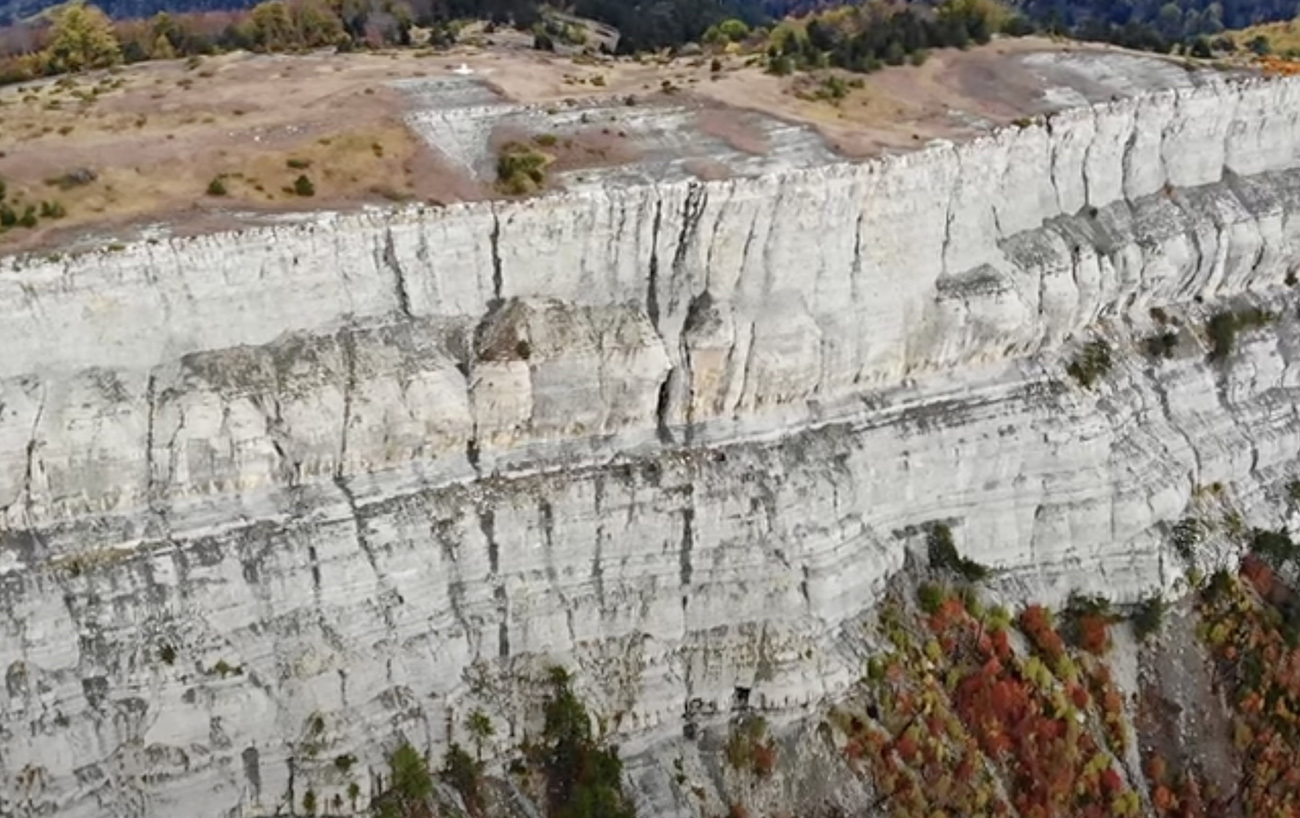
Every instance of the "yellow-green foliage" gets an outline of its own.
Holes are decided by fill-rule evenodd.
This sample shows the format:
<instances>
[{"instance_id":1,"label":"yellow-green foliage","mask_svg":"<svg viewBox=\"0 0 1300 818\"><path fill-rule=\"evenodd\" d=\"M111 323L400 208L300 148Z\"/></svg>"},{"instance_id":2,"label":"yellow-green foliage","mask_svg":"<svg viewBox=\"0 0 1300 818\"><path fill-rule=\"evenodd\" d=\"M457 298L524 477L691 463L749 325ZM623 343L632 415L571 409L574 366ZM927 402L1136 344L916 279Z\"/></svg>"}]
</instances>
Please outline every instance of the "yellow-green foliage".
<instances>
[{"instance_id":1,"label":"yellow-green foliage","mask_svg":"<svg viewBox=\"0 0 1300 818\"><path fill-rule=\"evenodd\" d=\"M504 192L514 195L523 195L541 188L545 183L545 170L551 159L546 154L519 143L511 142L504 147L498 160L497 181L498 187Z\"/></svg>"}]
</instances>

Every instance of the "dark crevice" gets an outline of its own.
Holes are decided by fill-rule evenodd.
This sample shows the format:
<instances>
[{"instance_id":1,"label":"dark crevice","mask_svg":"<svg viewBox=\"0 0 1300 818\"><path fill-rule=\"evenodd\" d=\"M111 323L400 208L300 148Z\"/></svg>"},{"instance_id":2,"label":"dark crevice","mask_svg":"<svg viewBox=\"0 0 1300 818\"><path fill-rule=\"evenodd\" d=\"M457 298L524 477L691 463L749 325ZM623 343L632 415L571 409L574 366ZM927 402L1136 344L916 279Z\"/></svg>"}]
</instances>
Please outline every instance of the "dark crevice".
<instances>
[{"instance_id":1,"label":"dark crevice","mask_svg":"<svg viewBox=\"0 0 1300 818\"><path fill-rule=\"evenodd\" d=\"M684 592L689 590L693 574L692 557L694 541L694 523L695 511L693 507L682 508L682 534L679 552L679 577L681 586Z\"/></svg>"},{"instance_id":2,"label":"dark crevice","mask_svg":"<svg viewBox=\"0 0 1300 818\"><path fill-rule=\"evenodd\" d=\"M502 300L503 284L502 262L500 252L500 235L501 231L500 218L497 210L493 206L492 211L493 226L490 235L490 243L492 267L493 303L498 303Z\"/></svg>"},{"instance_id":3,"label":"dark crevice","mask_svg":"<svg viewBox=\"0 0 1300 818\"><path fill-rule=\"evenodd\" d=\"M658 249L660 232L662 221L662 200L657 200L652 228L652 243L649 264L646 304L647 314L653 326L658 330L659 324L658 278L659 268Z\"/></svg>"},{"instance_id":4,"label":"dark crevice","mask_svg":"<svg viewBox=\"0 0 1300 818\"><path fill-rule=\"evenodd\" d=\"M383 260L394 276L394 283L395 295L399 312L407 319L413 318L409 296L406 286L405 275L398 261L396 254L392 229L390 228L385 231L385 242L383 252Z\"/></svg>"},{"instance_id":5,"label":"dark crevice","mask_svg":"<svg viewBox=\"0 0 1300 818\"><path fill-rule=\"evenodd\" d=\"M656 407L656 431L659 442L663 444L672 444L674 440L668 418L671 402L671 371L660 385Z\"/></svg>"}]
</instances>

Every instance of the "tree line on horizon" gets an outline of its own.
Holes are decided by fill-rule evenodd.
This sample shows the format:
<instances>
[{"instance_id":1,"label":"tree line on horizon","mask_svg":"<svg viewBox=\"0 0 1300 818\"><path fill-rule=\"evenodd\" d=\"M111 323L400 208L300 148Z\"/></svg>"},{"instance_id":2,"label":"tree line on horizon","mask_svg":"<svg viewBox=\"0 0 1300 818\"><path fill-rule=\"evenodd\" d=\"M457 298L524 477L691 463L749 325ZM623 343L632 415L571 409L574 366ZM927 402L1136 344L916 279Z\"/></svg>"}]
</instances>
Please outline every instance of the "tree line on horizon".
<instances>
[{"instance_id":1,"label":"tree line on horizon","mask_svg":"<svg viewBox=\"0 0 1300 818\"><path fill-rule=\"evenodd\" d=\"M620 30L619 53L633 53L708 41L725 22L757 34L768 54L768 68L776 73L830 66L865 72L924 53L929 49L983 43L996 31L1018 36L1039 31L1152 51L1182 50L1201 58L1234 46L1221 31L1296 15L1300 0L1014 0L1007 6L993 0L865 0L847 3L830 0L576 0L568 7L574 14L608 24ZM453 44L460 21L478 19L537 32L539 47L551 47L552 34L540 0L265 0L250 8L216 10L241 0L100 0L100 6L68 5L35 21L0 28L0 84L95 67L231 51L282 52L332 47L342 50L410 45L412 28L427 29L429 46ZM163 5L198 11L158 11L147 17L137 12ZM804 15L796 24L782 23L791 13Z\"/></svg>"}]
</instances>

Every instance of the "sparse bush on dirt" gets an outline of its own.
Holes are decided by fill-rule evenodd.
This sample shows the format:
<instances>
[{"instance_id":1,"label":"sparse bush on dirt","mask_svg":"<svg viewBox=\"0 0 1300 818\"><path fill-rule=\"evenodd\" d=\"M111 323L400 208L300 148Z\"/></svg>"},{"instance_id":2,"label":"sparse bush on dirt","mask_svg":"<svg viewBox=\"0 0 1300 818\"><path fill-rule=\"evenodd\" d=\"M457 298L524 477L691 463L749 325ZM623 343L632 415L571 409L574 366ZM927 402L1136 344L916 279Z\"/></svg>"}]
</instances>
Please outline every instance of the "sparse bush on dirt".
<instances>
[{"instance_id":1,"label":"sparse bush on dirt","mask_svg":"<svg viewBox=\"0 0 1300 818\"><path fill-rule=\"evenodd\" d=\"M497 186L503 192L513 195L523 195L541 188L545 182L545 169L549 159L546 155L513 141L504 147L498 160L497 175Z\"/></svg>"},{"instance_id":2,"label":"sparse bush on dirt","mask_svg":"<svg viewBox=\"0 0 1300 818\"><path fill-rule=\"evenodd\" d=\"M311 179L304 174L298 176L293 185L292 192L296 195L303 197L310 197L315 195L315 187Z\"/></svg>"}]
</instances>

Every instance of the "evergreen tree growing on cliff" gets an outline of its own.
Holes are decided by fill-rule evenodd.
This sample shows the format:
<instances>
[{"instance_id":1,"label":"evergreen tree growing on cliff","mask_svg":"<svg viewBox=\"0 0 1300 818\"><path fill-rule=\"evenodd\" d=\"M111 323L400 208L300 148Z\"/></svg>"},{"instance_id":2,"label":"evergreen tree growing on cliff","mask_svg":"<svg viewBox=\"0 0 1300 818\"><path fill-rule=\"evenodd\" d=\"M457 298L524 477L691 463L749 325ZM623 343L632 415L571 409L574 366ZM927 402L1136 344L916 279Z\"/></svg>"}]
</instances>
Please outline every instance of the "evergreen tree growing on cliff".
<instances>
[{"instance_id":1,"label":"evergreen tree growing on cliff","mask_svg":"<svg viewBox=\"0 0 1300 818\"><path fill-rule=\"evenodd\" d=\"M592 737L590 718L585 708L572 691L568 673L561 668L553 668L550 673L551 694L545 706L545 718L543 760L547 776L549 813L554 818L635 818L635 812L623 795L621 787L622 765L615 748L604 748Z\"/></svg>"}]
</instances>

